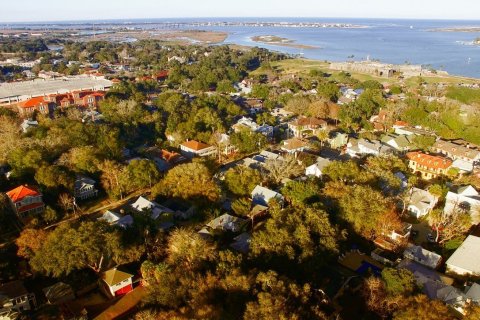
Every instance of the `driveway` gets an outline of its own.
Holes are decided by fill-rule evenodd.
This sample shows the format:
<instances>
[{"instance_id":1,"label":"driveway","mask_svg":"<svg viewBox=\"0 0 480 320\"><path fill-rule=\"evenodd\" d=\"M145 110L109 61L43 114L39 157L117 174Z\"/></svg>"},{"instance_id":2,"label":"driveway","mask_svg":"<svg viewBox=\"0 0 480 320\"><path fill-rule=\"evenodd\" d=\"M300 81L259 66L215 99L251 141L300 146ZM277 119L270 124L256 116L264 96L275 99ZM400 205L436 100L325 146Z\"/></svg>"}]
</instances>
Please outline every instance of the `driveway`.
<instances>
[{"instance_id":1,"label":"driveway","mask_svg":"<svg viewBox=\"0 0 480 320\"><path fill-rule=\"evenodd\" d=\"M411 238L413 242L417 245L421 245L423 243L428 242L427 237L428 234L432 232L431 228L426 221L422 221L420 222L412 225L412 230L414 230L418 232L417 236Z\"/></svg>"}]
</instances>

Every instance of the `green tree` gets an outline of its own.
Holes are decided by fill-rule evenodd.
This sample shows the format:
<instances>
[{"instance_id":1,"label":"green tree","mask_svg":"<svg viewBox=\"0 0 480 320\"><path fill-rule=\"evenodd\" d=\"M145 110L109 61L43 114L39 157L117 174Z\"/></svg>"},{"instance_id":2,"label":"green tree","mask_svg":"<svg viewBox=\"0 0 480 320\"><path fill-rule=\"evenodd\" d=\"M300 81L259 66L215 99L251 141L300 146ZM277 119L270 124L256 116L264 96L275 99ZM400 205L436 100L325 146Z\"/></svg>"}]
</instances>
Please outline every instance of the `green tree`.
<instances>
[{"instance_id":1,"label":"green tree","mask_svg":"<svg viewBox=\"0 0 480 320\"><path fill-rule=\"evenodd\" d=\"M47 237L48 233L41 229L27 229L22 230L19 237L14 241L18 249L17 254L20 257L31 259L36 253L36 252L40 250L44 243Z\"/></svg>"},{"instance_id":2,"label":"green tree","mask_svg":"<svg viewBox=\"0 0 480 320\"><path fill-rule=\"evenodd\" d=\"M392 224L396 225L399 219L395 214L391 215L387 220L386 216L393 211L393 206L389 199L385 197L382 193L368 186L360 185L356 185L349 188L350 191L339 199L341 217L351 224L352 228L358 233L366 237L370 238L375 235L390 231Z\"/></svg>"},{"instance_id":3,"label":"green tree","mask_svg":"<svg viewBox=\"0 0 480 320\"><path fill-rule=\"evenodd\" d=\"M454 318L453 317L447 306L438 300L430 300L427 296L423 295L417 295L408 299L408 303L406 307L401 309L394 313L393 320L409 320L413 319L432 320L441 320Z\"/></svg>"},{"instance_id":4,"label":"green tree","mask_svg":"<svg viewBox=\"0 0 480 320\"><path fill-rule=\"evenodd\" d=\"M152 188L152 193L154 196L161 195L172 197L176 197L187 200L193 200L202 201L206 200L211 201L218 201L220 194L220 189L214 180L211 172L205 164L199 161L192 161L194 162L179 165L168 171L168 172L164 178Z\"/></svg>"},{"instance_id":5,"label":"green tree","mask_svg":"<svg viewBox=\"0 0 480 320\"><path fill-rule=\"evenodd\" d=\"M39 184L44 186L48 188L54 188L63 187L67 189L73 189L74 177L66 168L60 166L54 165L50 166L43 166L38 169L35 175L35 179Z\"/></svg>"},{"instance_id":6,"label":"green tree","mask_svg":"<svg viewBox=\"0 0 480 320\"><path fill-rule=\"evenodd\" d=\"M256 185L260 183L262 179L261 175L259 171L251 168L241 166L237 166L230 169L225 173L225 178L224 182L228 190L229 190L234 194L240 196L244 196L249 195Z\"/></svg>"},{"instance_id":7,"label":"green tree","mask_svg":"<svg viewBox=\"0 0 480 320\"><path fill-rule=\"evenodd\" d=\"M412 140L413 143L415 147L424 151L429 151L430 147L434 144L436 140L434 136L420 135L415 135Z\"/></svg>"},{"instance_id":8,"label":"green tree","mask_svg":"<svg viewBox=\"0 0 480 320\"><path fill-rule=\"evenodd\" d=\"M74 271L89 267L98 272L112 260L118 263L124 263L129 262L126 248L121 245L121 240L119 231L112 229L104 223L86 221L76 225L63 224L50 233L40 249L36 253L30 262L34 270L56 277L69 274ZM143 253L137 247L138 254Z\"/></svg>"},{"instance_id":9,"label":"green tree","mask_svg":"<svg viewBox=\"0 0 480 320\"><path fill-rule=\"evenodd\" d=\"M292 319L296 320L305 319L326 319L326 315L322 311L317 299L315 296L314 291L310 284L306 284L302 286L285 277L280 276L273 271L259 273L256 280L256 300L247 303L243 319L248 320L281 319L281 320Z\"/></svg>"},{"instance_id":10,"label":"green tree","mask_svg":"<svg viewBox=\"0 0 480 320\"><path fill-rule=\"evenodd\" d=\"M311 205L319 201L319 196L321 191L320 186L318 182L312 179L305 181L293 181L289 182L282 188L281 193L285 198L289 202L293 205L297 207L302 206Z\"/></svg>"},{"instance_id":11,"label":"green tree","mask_svg":"<svg viewBox=\"0 0 480 320\"><path fill-rule=\"evenodd\" d=\"M310 208L290 207L285 209L273 208L270 210L271 218L266 221L264 229L259 230L253 234L253 238L251 244L251 254L256 257L261 257L266 261L277 258L283 258L289 261L301 262L307 259L313 259L319 264L326 261L326 257L330 254L334 254L338 251L337 242L337 230L332 226L326 213L322 210Z\"/></svg>"},{"instance_id":12,"label":"green tree","mask_svg":"<svg viewBox=\"0 0 480 320\"><path fill-rule=\"evenodd\" d=\"M334 83L330 82L323 82L318 85L316 89L319 96L325 99L327 99L333 102L337 102L340 95L340 91L338 86Z\"/></svg>"},{"instance_id":13,"label":"green tree","mask_svg":"<svg viewBox=\"0 0 480 320\"><path fill-rule=\"evenodd\" d=\"M252 90L250 94L251 96L262 99L266 99L268 98L270 93L270 89L268 85L264 84L254 84L252 88Z\"/></svg>"},{"instance_id":14,"label":"green tree","mask_svg":"<svg viewBox=\"0 0 480 320\"><path fill-rule=\"evenodd\" d=\"M239 198L233 201L231 206L233 211L238 215L241 216L247 216L250 212L251 206L251 202L250 198L244 197L243 198Z\"/></svg>"},{"instance_id":15,"label":"green tree","mask_svg":"<svg viewBox=\"0 0 480 320\"><path fill-rule=\"evenodd\" d=\"M413 274L408 269L404 269L384 268L381 274L382 278L385 282L388 294L395 296L399 295L408 296L415 290L415 285L416 281Z\"/></svg>"},{"instance_id":16,"label":"green tree","mask_svg":"<svg viewBox=\"0 0 480 320\"><path fill-rule=\"evenodd\" d=\"M251 153L260 150L266 146L267 142L266 137L262 134L250 131L249 129L245 129L238 132L233 133L230 138L231 143L238 148L240 152L245 153Z\"/></svg>"},{"instance_id":17,"label":"green tree","mask_svg":"<svg viewBox=\"0 0 480 320\"><path fill-rule=\"evenodd\" d=\"M157 168L154 162L146 159L141 159L137 160L132 160L126 168L126 173L124 176L128 181L126 182L134 188L137 189L148 187L152 187L153 184L157 183L160 177L160 173Z\"/></svg>"}]
</instances>

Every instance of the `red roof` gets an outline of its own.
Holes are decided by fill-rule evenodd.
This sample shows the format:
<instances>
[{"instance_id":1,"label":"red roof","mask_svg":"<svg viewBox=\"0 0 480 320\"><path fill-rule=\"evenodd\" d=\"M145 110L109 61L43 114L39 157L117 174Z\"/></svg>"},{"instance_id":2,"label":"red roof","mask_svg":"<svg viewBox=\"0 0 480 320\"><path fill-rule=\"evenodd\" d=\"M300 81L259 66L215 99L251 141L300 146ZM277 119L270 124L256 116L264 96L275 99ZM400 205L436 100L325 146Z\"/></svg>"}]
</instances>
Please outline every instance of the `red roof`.
<instances>
[{"instance_id":1,"label":"red roof","mask_svg":"<svg viewBox=\"0 0 480 320\"><path fill-rule=\"evenodd\" d=\"M401 120L397 121L393 124L396 126L401 127L399 126L406 127L410 125L406 122L404 121L399 121Z\"/></svg>"},{"instance_id":2,"label":"red roof","mask_svg":"<svg viewBox=\"0 0 480 320\"><path fill-rule=\"evenodd\" d=\"M452 164L452 161L446 158L431 155L422 153L423 152L410 152L406 154L407 158L419 164L428 168L435 169L445 169L449 168Z\"/></svg>"},{"instance_id":3,"label":"red roof","mask_svg":"<svg viewBox=\"0 0 480 320\"><path fill-rule=\"evenodd\" d=\"M200 142L194 140L190 140L183 143L182 142L182 146L183 146L196 151L202 150L210 147L210 145Z\"/></svg>"},{"instance_id":4,"label":"red roof","mask_svg":"<svg viewBox=\"0 0 480 320\"><path fill-rule=\"evenodd\" d=\"M27 108L36 107L42 103L46 102L45 101L43 97L36 97L29 99L25 101L20 104L20 107L25 108Z\"/></svg>"},{"instance_id":5,"label":"red roof","mask_svg":"<svg viewBox=\"0 0 480 320\"><path fill-rule=\"evenodd\" d=\"M16 202L20 201L26 197L29 196L37 196L41 195L37 190L31 187L24 186L22 185L6 193L9 198L14 202Z\"/></svg>"}]
</instances>

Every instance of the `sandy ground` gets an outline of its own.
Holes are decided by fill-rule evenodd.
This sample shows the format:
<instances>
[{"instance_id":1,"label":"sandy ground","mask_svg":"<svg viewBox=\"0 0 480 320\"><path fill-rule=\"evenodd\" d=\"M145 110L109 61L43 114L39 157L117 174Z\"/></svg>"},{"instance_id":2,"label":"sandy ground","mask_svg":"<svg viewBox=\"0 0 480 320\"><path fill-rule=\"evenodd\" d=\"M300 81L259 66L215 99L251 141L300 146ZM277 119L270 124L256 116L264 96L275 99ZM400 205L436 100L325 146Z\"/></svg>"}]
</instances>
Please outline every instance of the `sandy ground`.
<instances>
[{"instance_id":1,"label":"sandy ground","mask_svg":"<svg viewBox=\"0 0 480 320\"><path fill-rule=\"evenodd\" d=\"M276 36L256 36L251 38L252 41L265 44L279 46L287 47L291 47L301 49L314 49L319 47L314 46L295 43L294 40L283 38Z\"/></svg>"},{"instance_id":2,"label":"sandy ground","mask_svg":"<svg viewBox=\"0 0 480 320\"><path fill-rule=\"evenodd\" d=\"M88 35L78 36L79 30L26 30L4 29L0 29L0 34L7 34L9 35L25 33L31 38L40 37L38 38L51 37L67 38L71 40L84 41L104 40L121 42L123 41L127 42L135 40L149 39L173 42L180 44L206 44L223 42L228 36L227 32L214 31L196 30L163 29L139 31L129 31L123 30L119 31L113 30L108 30L104 33L100 33L93 35Z\"/></svg>"}]
</instances>

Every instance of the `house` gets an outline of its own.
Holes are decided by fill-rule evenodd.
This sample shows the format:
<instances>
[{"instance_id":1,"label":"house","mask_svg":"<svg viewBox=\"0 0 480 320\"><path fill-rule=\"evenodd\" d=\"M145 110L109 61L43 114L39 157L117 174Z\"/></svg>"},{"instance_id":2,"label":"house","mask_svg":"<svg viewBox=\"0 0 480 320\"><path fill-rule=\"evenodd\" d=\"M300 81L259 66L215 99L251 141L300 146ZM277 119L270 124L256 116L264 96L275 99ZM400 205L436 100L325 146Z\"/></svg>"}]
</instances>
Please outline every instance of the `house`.
<instances>
[{"instance_id":1,"label":"house","mask_svg":"<svg viewBox=\"0 0 480 320\"><path fill-rule=\"evenodd\" d=\"M338 149L343 147L348 144L348 134L339 132L331 132L329 135L329 137L328 142L331 148Z\"/></svg>"},{"instance_id":2,"label":"house","mask_svg":"<svg viewBox=\"0 0 480 320\"><path fill-rule=\"evenodd\" d=\"M282 195L279 193L264 187L257 185L254 189L251 194L252 200L253 203L265 206L268 206L269 201L273 199L277 200L281 203L283 203L284 199Z\"/></svg>"},{"instance_id":3,"label":"house","mask_svg":"<svg viewBox=\"0 0 480 320\"><path fill-rule=\"evenodd\" d=\"M219 232L228 232L237 233L241 231L244 227L248 221L245 219L237 217L228 214L224 214L212 220L203 228L199 232L200 235L208 237L212 237L212 233Z\"/></svg>"},{"instance_id":4,"label":"house","mask_svg":"<svg viewBox=\"0 0 480 320\"><path fill-rule=\"evenodd\" d=\"M466 288L466 297L472 301L473 303L480 304L480 284L474 282L472 285Z\"/></svg>"},{"instance_id":5,"label":"house","mask_svg":"<svg viewBox=\"0 0 480 320\"><path fill-rule=\"evenodd\" d=\"M251 119L246 117L241 117L237 122L237 123L232 126L232 128L235 132L239 132L246 129L251 131L254 132L260 133L266 136L267 137L272 137L273 135L273 130L274 130L272 126L264 124L263 125L259 125Z\"/></svg>"},{"instance_id":6,"label":"house","mask_svg":"<svg viewBox=\"0 0 480 320\"><path fill-rule=\"evenodd\" d=\"M423 153L418 151L406 153L406 156L409 161L409 168L415 173L419 173L423 179L428 180L436 178L442 175L446 175L448 170L452 166L452 161L446 158L441 157Z\"/></svg>"},{"instance_id":7,"label":"house","mask_svg":"<svg viewBox=\"0 0 480 320\"><path fill-rule=\"evenodd\" d=\"M418 219L426 215L434 208L438 201L438 197L434 196L429 192L412 186L408 193L407 199L405 199L405 203L407 210L410 214Z\"/></svg>"},{"instance_id":8,"label":"house","mask_svg":"<svg viewBox=\"0 0 480 320\"><path fill-rule=\"evenodd\" d=\"M107 210L102 216L97 219L99 221L104 221L108 223L109 224L115 224L121 217L121 215L111 211Z\"/></svg>"},{"instance_id":9,"label":"house","mask_svg":"<svg viewBox=\"0 0 480 320\"><path fill-rule=\"evenodd\" d=\"M181 153L185 156L190 158L193 157L198 156L203 157L216 155L217 151L215 147L202 142L199 142L194 140L190 140L180 144Z\"/></svg>"},{"instance_id":10,"label":"house","mask_svg":"<svg viewBox=\"0 0 480 320\"><path fill-rule=\"evenodd\" d=\"M310 166L306 167L305 171L305 175L310 176L312 176L321 177L323 173L322 172L325 167L331 163L331 161L327 159L320 157L318 157L316 163Z\"/></svg>"},{"instance_id":11,"label":"house","mask_svg":"<svg viewBox=\"0 0 480 320\"><path fill-rule=\"evenodd\" d=\"M382 155L389 154L393 153L393 149L387 145L383 145L380 141L376 140L371 141L364 139L360 139L356 141L352 140L347 144L347 148L346 153L352 157L357 157L363 155L367 155L369 154L377 156Z\"/></svg>"},{"instance_id":12,"label":"house","mask_svg":"<svg viewBox=\"0 0 480 320\"><path fill-rule=\"evenodd\" d=\"M464 294L459 290L452 286L454 279L448 277L443 274L430 269L411 260L405 259L398 264L398 268L411 271L419 288L432 300L438 300L443 302L463 314L466 301L466 294Z\"/></svg>"},{"instance_id":13,"label":"house","mask_svg":"<svg viewBox=\"0 0 480 320\"><path fill-rule=\"evenodd\" d=\"M6 193L9 198L14 209L18 216L25 216L31 214L40 213L44 211L45 206L42 199L42 194L35 189L35 188L24 185L22 185Z\"/></svg>"},{"instance_id":14,"label":"house","mask_svg":"<svg viewBox=\"0 0 480 320\"><path fill-rule=\"evenodd\" d=\"M133 275L126 272L121 271L116 268L114 268L107 271L102 274L102 282L104 287L111 296L114 297L125 294L133 290L133 285L132 278L133 280Z\"/></svg>"},{"instance_id":15,"label":"house","mask_svg":"<svg viewBox=\"0 0 480 320\"><path fill-rule=\"evenodd\" d=\"M442 258L441 256L433 252L429 251L425 249L420 246L409 244L405 250L403 254L405 258L412 260L418 263L428 267L432 269L436 269L440 265Z\"/></svg>"},{"instance_id":16,"label":"house","mask_svg":"<svg viewBox=\"0 0 480 320\"><path fill-rule=\"evenodd\" d=\"M11 311L23 312L24 311L34 310L36 307L36 299L34 294L28 292L24 286L22 281L17 280L6 283L0 285L0 319L2 314L7 314Z\"/></svg>"},{"instance_id":17,"label":"house","mask_svg":"<svg viewBox=\"0 0 480 320\"><path fill-rule=\"evenodd\" d=\"M176 165L186 161L186 158L180 154L174 151L170 151L162 149L155 147L151 147L145 150L146 155L150 160L154 161L157 167L160 172L165 172L169 170Z\"/></svg>"},{"instance_id":18,"label":"house","mask_svg":"<svg viewBox=\"0 0 480 320\"><path fill-rule=\"evenodd\" d=\"M24 133L28 132L31 128L34 128L38 126L38 122L33 120L26 119L22 122L21 127L21 128Z\"/></svg>"},{"instance_id":19,"label":"house","mask_svg":"<svg viewBox=\"0 0 480 320\"><path fill-rule=\"evenodd\" d=\"M44 100L46 99L42 96L38 97L35 97L19 103L17 107L21 116L26 116L30 115L35 112L39 112L43 114L50 114L53 110L55 106L55 104L51 102Z\"/></svg>"},{"instance_id":20,"label":"house","mask_svg":"<svg viewBox=\"0 0 480 320\"><path fill-rule=\"evenodd\" d=\"M444 210L445 213L450 213L457 210L470 214L474 220L478 220L480 213L480 194L471 185L458 188L456 192L448 191L446 198Z\"/></svg>"},{"instance_id":21,"label":"house","mask_svg":"<svg viewBox=\"0 0 480 320\"><path fill-rule=\"evenodd\" d=\"M152 219L156 219L160 217L161 215L165 213L170 214L174 214L174 211L170 209L160 205L141 196L130 206L134 209L139 212L146 212L151 211L151 217Z\"/></svg>"},{"instance_id":22,"label":"house","mask_svg":"<svg viewBox=\"0 0 480 320\"><path fill-rule=\"evenodd\" d=\"M407 135L403 135L388 134L386 135L385 135L381 138L381 142L393 148L397 151L400 152L404 152L408 151L412 148L412 144L411 140Z\"/></svg>"},{"instance_id":23,"label":"house","mask_svg":"<svg viewBox=\"0 0 480 320\"><path fill-rule=\"evenodd\" d=\"M74 195L75 199L80 200L85 200L93 197L97 197L98 191L95 187L96 181L87 177L82 176L78 176L75 181L74 186Z\"/></svg>"},{"instance_id":24,"label":"house","mask_svg":"<svg viewBox=\"0 0 480 320\"><path fill-rule=\"evenodd\" d=\"M252 98L250 99L246 99L243 103L242 105L245 110L250 114L255 114L259 113L263 111L263 101L260 99L256 99Z\"/></svg>"},{"instance_id":25,"label":"house","mask_svg":"<svg viewBox=\"0 0 480 320\"><path fill-rule=\"evenodd\" d=\"M424 135L425 136L430 136L434 135L430 132L419 127L413 127L398 125L394 125L394 132L399 135L415 136L414 135L420 136Z\"/></svg>"},{"instance_id":26,"label":"house","mask_svg":"<svg viewBox=\"0 0 480 320\"><path fill-rule=\"evenodd\" d=\"M131 226L133 225L134 221L133 217L130 215L125 215L115 222L112 224L118 226L124 229L126 229Z\"/></svg>"},{"instance_id":27,"label":"house","mask_svg":"<svg viewBox=\"0 0 480 320\"><path fill-rule=\"evenodd\" d=\"M463 145L454 143L449 141L441 140L437 140L432 147L432 151L439 153L448 157L454 160L462 160L473 164L480 161L480 151Z\"/></svg>"},{"instance_id":28,"label":"house","mask_svg":"<svg viewBox=\"0 0 480 320\"><path fill-rule=\"evenodd\" d=\"M461 276L467 276L480 277L480 237L469 235L465 240L450 257L446 262L446 269L447 273L449 273Z\"/></svg>"},{"instance_id":29,"label":"house","mask_svg":"<svg viewBox=\"0 0 480 320\"><path fill-rule=\"evenodd\" d=\"M296 138L291 138L293 139L284 140L280 150L282 150L288 153L292 153L302 152L308 148L308 143L307 141Z\"/></svg>"},{"instance_id":30,"label":"house","mask_svg":"<svg viewBox=\"0 0 480 320\"><path fill-rule=\"evenodd\" d=\"M234 242L230 244L231 248L237 251L245 254L249 252L250 248L251 238L251 234L246 232L244 232L234 238Z\"/></svg>"},{"instance_id":31,"label":"house","mask_svg":"<svg viewBox=\"0 0 480 320\"><path fill-rule=\"evenodd\" d=\"M51 286L47 287L42 290L44 294L47 299L48 303L53 304L62 304L66 302L71 301L75 299L75 294L71 286L63 282L59 282Z\"/></svg>"},{"instance_id":32,"label":"house","mask_svg":"<svg viewBox=\"0 0 480 320\"><path fill-rule=\"evenodd\" d=\"M411 233L412 228L412 224L403 222L401 228L394 230L392 230L389 236L393 241L400 242L404 242L408 241L409 238Z\"/></svg>"},{"instance_id":33,"label":"house","mask_svg":"<svg viewBox=\"0 0 480 320\"><path fill-rule=\"evenodd\" d=\"M373 124L374 129L377 131L386 131L390 127L389 122L390 114L385 110L381 109L377 115L374 115L370 117L369 122Z\"/></svg>"},{"instance_id":34,"label":"house","mask_svg":"<svg viewBox=\"0 0 480 320\"><path fill-rule=\"evenodd\" d=\"M293 121L288 123L288 130L294 137L299 138L304 138L304 137L317 135L319 131L327 129L327 123L325 120L313 117L300 117Z\"/></svg>"}]
</instances>

